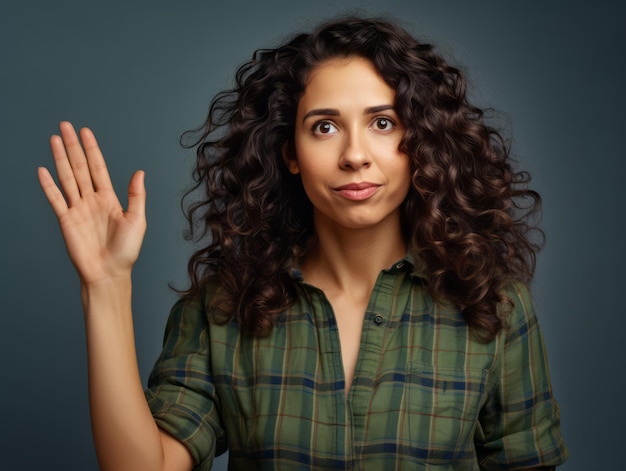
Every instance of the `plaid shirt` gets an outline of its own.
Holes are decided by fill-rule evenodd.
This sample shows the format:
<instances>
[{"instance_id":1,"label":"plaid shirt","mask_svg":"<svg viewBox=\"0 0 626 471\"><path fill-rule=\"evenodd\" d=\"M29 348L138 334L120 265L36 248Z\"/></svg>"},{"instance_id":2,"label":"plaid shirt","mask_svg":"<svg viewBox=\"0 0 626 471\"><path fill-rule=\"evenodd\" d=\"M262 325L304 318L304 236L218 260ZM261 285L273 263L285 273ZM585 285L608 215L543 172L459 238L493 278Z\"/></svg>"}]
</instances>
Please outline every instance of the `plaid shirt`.
<instances>
[{"instance_id":1,"label":"plaid shirt","mask_svg":"<svg viewBox=\"0 0 626 471\"><path fill-rule=\"evenodd\" d=\"M230 470L299 470L303 469L414 470L506 470L559 465L568 455L559 429L559 411L552 395L543 341L527 288L520 284L512 285L506 294L516 303L505 329L488 345L474 339L456 307L435 304L426 291L424 277L415 271L409 257L379 274L366 311L354 380L346 398L339 334L331 306L321 290L301 282L297 304L282 314L268 338L241 335L235 322L223 326L207 323L206 300L180 300L173 308L167 325L163 351L151 374L146 395L157 424L186 445L201 470L210 470L214 456L229 449Z\"/></svg>"}]
</instances>

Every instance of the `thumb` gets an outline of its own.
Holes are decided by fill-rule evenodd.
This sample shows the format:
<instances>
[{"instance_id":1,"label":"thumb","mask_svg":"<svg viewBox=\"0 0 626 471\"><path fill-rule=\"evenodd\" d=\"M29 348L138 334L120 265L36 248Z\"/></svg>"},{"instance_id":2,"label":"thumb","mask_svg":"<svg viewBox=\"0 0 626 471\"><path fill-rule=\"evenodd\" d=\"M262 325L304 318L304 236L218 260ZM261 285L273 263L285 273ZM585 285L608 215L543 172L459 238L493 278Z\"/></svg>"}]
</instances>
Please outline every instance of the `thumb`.
<instances>
[{"instance_id":1,"label":"thumb","mask_svg":"<svg viewBox=\"0 0 626 471\"><path fill-rule=\"evenodd\" d=\"M140 170L133 174L128 187L128 212L135 217L145 218L146 191L144 182L145 172Z\"/></svg>"}]
</instances>

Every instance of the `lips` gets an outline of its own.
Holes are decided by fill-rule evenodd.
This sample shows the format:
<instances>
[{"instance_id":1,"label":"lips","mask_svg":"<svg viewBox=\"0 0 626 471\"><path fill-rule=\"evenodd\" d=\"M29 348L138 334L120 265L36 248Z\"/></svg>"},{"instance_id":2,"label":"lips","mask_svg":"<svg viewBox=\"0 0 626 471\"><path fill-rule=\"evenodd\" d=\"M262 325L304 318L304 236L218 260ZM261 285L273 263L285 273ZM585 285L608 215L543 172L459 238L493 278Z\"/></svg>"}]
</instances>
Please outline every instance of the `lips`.
<instances>
[{"instance_id":1,"label":"lips","mask_svg":"<svg viewBox=\"0 0 626 471\"><path fill-rule=\"evenodd\" d=\"M346 198L351 200L358 201L364 200L368 198L374 194L379 189L381 185L369 182L357 182L355 183L351 183L334 188L337 193Z\"/></svg>"}]
</instances>

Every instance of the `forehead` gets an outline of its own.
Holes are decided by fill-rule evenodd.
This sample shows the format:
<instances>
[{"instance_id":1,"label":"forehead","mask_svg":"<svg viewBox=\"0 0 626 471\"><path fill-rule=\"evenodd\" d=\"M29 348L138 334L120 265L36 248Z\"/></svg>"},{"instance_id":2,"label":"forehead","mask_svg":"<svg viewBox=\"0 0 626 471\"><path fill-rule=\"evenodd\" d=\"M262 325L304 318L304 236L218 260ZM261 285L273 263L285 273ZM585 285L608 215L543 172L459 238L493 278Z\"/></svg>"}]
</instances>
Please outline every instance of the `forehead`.
<instances>
[{"instance_id":1,"label":"forehead","mask_svg":"<svg viewBox=\"0 0 626 471\"><path fill-rule=\"evenodd\" d=\"M356 102L360 103L371 102L367 106L393 103L395 96L395 90L387 84L369 60L359 57L341 57L327 60L315 67L310 73L307 80L304 92L298 106L307 106L312 103L330 106L335 102Z\"/></svg>"}]
</instances>

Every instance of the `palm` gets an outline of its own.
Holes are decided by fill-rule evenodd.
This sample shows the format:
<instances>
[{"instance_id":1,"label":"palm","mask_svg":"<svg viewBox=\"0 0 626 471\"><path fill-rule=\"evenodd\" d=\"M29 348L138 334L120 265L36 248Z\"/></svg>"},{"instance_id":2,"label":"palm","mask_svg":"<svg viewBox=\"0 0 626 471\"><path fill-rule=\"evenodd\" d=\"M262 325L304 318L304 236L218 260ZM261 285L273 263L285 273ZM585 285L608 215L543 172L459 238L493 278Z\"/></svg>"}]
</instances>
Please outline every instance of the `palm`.
<instances>
[{"instance_id":1,"label":"palm","mask_svg":"<svg viewBox=\"0 0 626 471\"><path fill-rule=\"evenodd\" d=\"M135 173L129 186L129 211L124 211L113 189L105 163L92 133L86 129L81 130L82 147L74 130L69 123L61 123L61 136L51 137L51 146L59 179L60 190L46 169L40 169L39 176L41 185L58 219L70 257L84 283L96 282L103 279L128 275L138 256L145 231L145 194L142 171Z\"/></svg>"}]
</instances>

